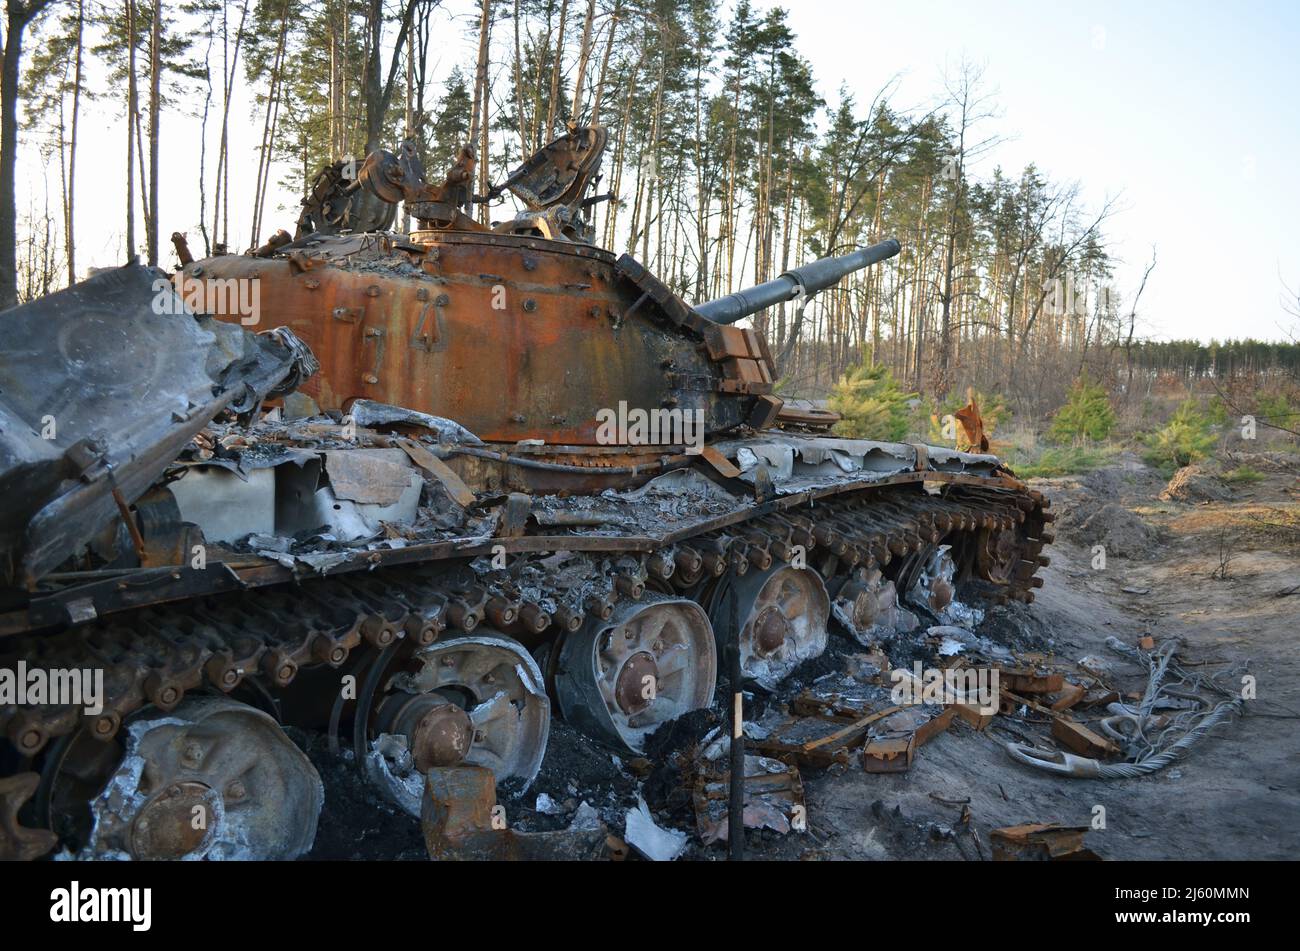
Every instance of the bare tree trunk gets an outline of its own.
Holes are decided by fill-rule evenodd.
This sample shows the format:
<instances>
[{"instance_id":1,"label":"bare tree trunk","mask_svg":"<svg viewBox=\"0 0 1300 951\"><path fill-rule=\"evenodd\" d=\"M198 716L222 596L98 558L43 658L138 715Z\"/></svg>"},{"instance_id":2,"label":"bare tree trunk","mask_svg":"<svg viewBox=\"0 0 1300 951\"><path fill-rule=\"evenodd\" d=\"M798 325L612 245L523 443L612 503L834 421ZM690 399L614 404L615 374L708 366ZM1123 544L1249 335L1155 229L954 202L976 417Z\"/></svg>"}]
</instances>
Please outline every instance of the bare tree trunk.
<instances>
[{"instance_id":1,"label":"bare tree trunk","mask_svg":"<svg viewBox=\"0 0 1300 951\"><path fill-rule=\"evenodd\" d=\"M147 243L150 212L145 142L143 131L143 118L138 109L135 121L136 150L138 158L137 163L142 210L146 231L146 245Z\"/></svg>"},{"instance_id":2,"label":"bare tree trunk","mask_svg":"<svg viewBox=\"0 0 1300 951\"><path fill-rule=\"evenodd\" d=\"M335 14L331 14L329 24L330 54L330 66L329 87L330 109L329 121L330 131L330 159L343 158L346 151L343 92L343 67L338 24L335 18Z\"/></svg>"},{"instance_id":3,"label":"bare tree trunk","mask_svg":"<svg viewBox=\"0 0 1300 951\"><path fill-rule=\"evenodd\" d=\"M734 289L734 277L736 234L736 185L737 163L737 135L734 123L739 121L739 102L740 94L738 81L733 100L733 126L730 136L730 151L728 169L727 192L724 225L726 236L727 255L726 278L726 292L731 293Z\"/></svg>"},{"instance_id":4,"label":"bare tree trunk","mask_svg":"<svg viewBox=\"0 0 1300 951\"><path fill-rule=\"evenodd\" d=\"M154 0L152 13L150 59L149 148L149 205L146 223L147 243L147 258L149 266L154 267L158 264L159 243L158 226L160 91L161 71L161 31L162 9L161 0Z\"/></svg>"},{"instance_id":5,"label":"bare tree trunk","mask_svg":"<svg viewBox=\"0 0 1300 951\"><path fill-rule=\"evenodd\" d=\"M482 117L480 123L480 136L479 153L481 157L478 170L479 178L480 194L486 196L491 188L490 153L491 142L490 137L490 84L488 80L489 63L488 56L490 45L491 22L489 18L486 24L487 33L483 40L483 63L481 68L484 78L482 101ZM480 206L481 222L489 225L491 212L488 204L485 200ZM484 0L485 8L489 0Z\"/></svg>"},{"instance_id":6,"label":"bare tree trunk","mask_svg":"<svg viewBox=\"0 0 1300 951\"><path fill-rule=\"evenodd\" d=\"M555 122L558 112L558 102L561 91L561 76L563 65L565 38L565 31L569 0L562 0L559 25L551 74L550 90L544 138L547 142L555 135Z\"/></svg>"},{"instance_id":7,"label":"bare tree trunk","mask_svg":"<svg viewBox=\"0 0 1300 951\"><path fill-rule=\"evenodd\" d=\"M515 89L516 110L519 129L521 159L528 158L530 138L528 131L523 99L523 65L521 43L521 21L520 0L514 0L513 31L514 35L514 53L513 74Z\"/></svg>"},{"instance_id":8,"label":"bare tree trunk","mask_svg":"<svg viewBox=\"0 0 1300 951\"><path fill-rule=\"evenodd\" d=\"M69 286L76 281L75 247L75 179L81 90L83 81L84 33L84 0L78 0L75 41L76 45L75 56L69 142L68 147L68 175L65 208L65 236L68 282Z\"/></svg>"},{"instance_id":9,"label":"bare tree trunk","mask_svg":"<svg viewBox=\"0 0 1300 951\"><path fill-rule=\"evenodd\" d=\"M370 0L367 12L367 60L365 72L365 149L367 154L380 146L383 122L391 99L398 67L409 32L418 0L408 0L402 8L402 14L386 80L382 74L382 48L383 0Z\"/></svg>"},{"instance_id":10,"label":"bare tree trunk","mask_svg":"<svg viewBox=\"0 0 1300 951\"><path fill-rule=\"evenodd\" d=\"M128 59L128 103L126 129L127 140L126 167L126 255L129 261L136 253L134 222L134 192L135 136L137 132L137 107L135 32L135 9L134 0L126 0Z\"/></svg>"},{"instance_id":11,"label":"bare tree trunk","mask_svg":"<svg viewBox=\"0 0 1300 951\"><path fill-rule=\"evenodd\" d=\"M489 188L488 167L488 153L489 138L487 126L488 72L490 33L490 0L480 0L481 6L478 53L475 75L475 87L469 139L472 143L479 137L479 192L485 196ZM487 224L489 211L486 201L478 209L480 222Z\"/></svg>"},{"instance_id":12,"label":"bare tree trunk","mask_svg":"<svg viewBox=\"0 0 1300 951\"><path fill-rule=\"evenodd\" d=\"M212 98L211 54L214 41L214 32L215 18L208 20L208 42L204 59L205 95L201 123L198 180L199 216L199 228L204 244L204 256L211 255L211 242L206 223L206 133Z\"/></svg>"},{"instance_id":13,"label":"bare tree trunk","mask_svg":"<svg viewBox=\"0 0 1300 951\"><path fill-rule=\"evenodd\" d=\"M703 103L704 91L704 58L697 50L694 87L695 135L695 155L694 162L696 174L695 188L696 194L696 238L698 246L698 258L693 295L697 301L704 300L708 283L708 216L709 198L705 184Z\"/></svg>"},{"instance_id":14,"label":"bare tree trunk","mask_svg":"<svg viewBox=\"0 0 1300 951\"><path fill-rule=\"evenodd\" d=\"M585 77L589 62L592 46L592 35L595 12L595 0L588 0L588 6L584 21L579 60L575 79L573 100L571 112L572 118L575 123L581 121L581 111L584 92Z\"/></svg>"},{"instance_id":15,"label":"bare tree trunk","mask_svg":"<svg viewBox=\"0 0 1300 951\"><path fill-rule=\"evenodd\" d=\"M223 104L222 121L216 177L217 184L214 205L213 244L225 247L229 241L228 218L229 190L229 156L228 141L230 104L249 5L249 0L244 1L232 51L229 45L228 24L223 4Z\"/></svg>"},{"instance_id":16,"label":"bare tree trunk","mask_svg":"<svg viewBox=\"0 0 1300 951\"><path fill-rule=\"evenodd\" d=\"M414 81L413 58L415 51L415 44L413 39L408 44L406 53L405 88L404 139L409 139L414 143L417 138L414 129ZM411 219L408 205L404 201L402 205L403 211L402 232L409 234Z\"/></svg>"},{"instance_id":17,"label":"bare tree trunk","mask_svg":"<svg viewBox=\"0 0 1300 951\"><path fill-rule=\"evenodd\" d=\"M647 197L645 208L645 224L643 234L643 260L649 260L649 237L655 198L659 179L658 160L658 147L663 108L663 97L666 73L665 56L661 52L660 63L660 73L655 95L651 126L649 147L650 173L646 176L648 180ZM661 242L656 240L656 254L658 254Z\"/></svg>"},{"instance_id":18,"label":"bare tree trunk","mask_svg":"<svg viewBox=\"0 0 1300 951\"><path fill-rule=\"evenodd\" d=\"M1128 320L1128 331L1124 345L1126 365L1126 373L1125 396L1126 400L1131 399L1131 387L1133 372L1132 348L1135 328L1137 307L1148 280L1157 263L1156 247L1153 247L1151 260L1144 272L1141 282L1130 309Z\"/></svg>"},{"instance_id":19,"label":"bare tree trunk","mask_svg":"<svg viewBox=\"0 0 1300 951\"><path fill-rule=\"evenodd\" d=\"M610 57L615 41L620 20L621 0L616 0L615 4L610 16L609 36L603 53L601 66L597 82L594 89L592 111L590 124L595 125L599 123L600 112L604 94Z\"/></svg>"},{"instance_id":20,"label":"bare tree trunk","mask_svg":"<svg viewBox=\"0 0 1300 951\"><path fill-rule=\"evenodd\" d=\"M640 216L642 205L644 162L644 154L642 150L641 158L637 163L637 167L632 214L629 231L627 248L628 254L636 251L636 243L639 236Z\"/></svg>"},{"instance_id":21,"label":"bare tree trunk","mask_svg":"<svg viewBox=\"0 0 1300 951\"><path fill-rule=\"evenodd\" d=\"M418 53L415 53L415 98L414 109L417 150L422 161L428 162L423 131L427 116L425 105L425 94L427 83L427 57L431 34L431 18L434 7L426 5L420 8L416 32L410 41L413 48L418 42Z\"/></svg>"},{"instance_id":22,"label":"bare tree trunk","mask_svg":"<svg viewBox=\"0 0 1300 951\"><path fill-rule=\"evenodd\" d=\"M643 47L638 59L631 70L627 93L618 126L619 132L614 158L614 179L611 191L616 195L622 194L623 171L627 146L627 134L636 85L645 52ZM620 206L618 201L611 201L609 205L606 222L606 230L604 243L605 247L613 247L615 242L618 214Z\"/></svg>"},{"instance_id":23,"label":"bare tree trunk","mask_svg":"<svg viewBox=\"0 0 1300 951\"><path fill-rule=\"evenodd\" d=\"M552 33L552 5L546 4L546 29L542 39L534 43L536 63L533 80L533 102L531 126L531 146L524 151L528 153L539 149L543 140L542 123L542 100L543 76L547 58L541 51L550 49Z\"/></svg>"},{"instance_id":24,"label":"bare tree trunk","mask_svg":"<svg viewBox=\"0 0 1300 951\"><path fill-rule=\"evenodd\" d=\"M17 111L23 33L29 24L49 0L32 0L28 4L11 0L6 5L6 27L3 64L0 68L0 311L17 304L16 249L17 213L15 195L16 163L18 142Z\"/></svg>"},{"instance_id":25,"label":"bare tree trunk","mask_svg":"<svg viewBox=\"0 0 1300 951\"><path fill-rule=\"evenodd\" d=\"M290 0L286 0L282 13L282 19L270 76L261 146L255 188L250 247L258 247L264 208L265 196L270 176L282 88L283 67L287 40Z\"/></svg>"}]
</instances>

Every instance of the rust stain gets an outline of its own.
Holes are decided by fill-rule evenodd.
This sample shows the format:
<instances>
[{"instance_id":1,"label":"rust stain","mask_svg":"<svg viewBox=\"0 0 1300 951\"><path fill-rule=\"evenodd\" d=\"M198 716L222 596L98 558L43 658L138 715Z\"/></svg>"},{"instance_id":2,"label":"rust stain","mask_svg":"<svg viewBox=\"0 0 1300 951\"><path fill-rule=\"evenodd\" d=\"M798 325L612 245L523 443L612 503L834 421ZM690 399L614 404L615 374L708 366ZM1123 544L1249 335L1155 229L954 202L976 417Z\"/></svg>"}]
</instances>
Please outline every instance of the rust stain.
<instances>
[{"instance_id":1,"label":"rust stain","mask_svg":"<svg viewBox=\"0 0 1300 951\"><path fill-rule=\"evenodd\" d=\"M455 240L433 241L423 254L407 252L408 268L343 259L296 272L302 259L230 256L204 261L200 280L259 277L261 325L288 324L317 354L323 370L301 389L325 410L344 410L353 398L372 399L456 419L486 441L540 438L549 443L588 445L596 443L596 411L626 401L632 407L659 408L669 388L662 365L668 360L705 377L712 371L706 356L683 337L658 323L649 313L618 322L640 294L617 278L610 256L602 252L578 254L558 243L510 236L455 236ZM220 319L238 320L238 314L217 312Z\"/></svg>"}]
</instances>

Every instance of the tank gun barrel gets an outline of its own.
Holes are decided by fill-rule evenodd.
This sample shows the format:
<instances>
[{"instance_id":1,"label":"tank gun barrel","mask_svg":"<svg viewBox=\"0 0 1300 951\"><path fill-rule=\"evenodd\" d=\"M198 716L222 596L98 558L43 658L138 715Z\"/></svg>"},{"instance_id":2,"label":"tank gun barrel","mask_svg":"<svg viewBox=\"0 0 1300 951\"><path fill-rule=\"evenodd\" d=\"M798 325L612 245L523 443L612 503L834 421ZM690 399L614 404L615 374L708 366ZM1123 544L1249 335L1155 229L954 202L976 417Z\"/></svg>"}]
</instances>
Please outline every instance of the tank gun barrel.
<instances>
[{"instance_id":1,"label":"tank gun barrel","mask_svg":"<svg viewBox=\"0 0 1300 951\"><path fill-rule=\"evenodd\" d=\"M698 313L717 323L730 324L760 311L800 296L809 297L819 291L832 286L849 273L883 261L899 253L901 246L896 239L889 239L841 256L823 258L783 273L775 279L699 305L694 308Z\"/></svg>"}]
</instances>

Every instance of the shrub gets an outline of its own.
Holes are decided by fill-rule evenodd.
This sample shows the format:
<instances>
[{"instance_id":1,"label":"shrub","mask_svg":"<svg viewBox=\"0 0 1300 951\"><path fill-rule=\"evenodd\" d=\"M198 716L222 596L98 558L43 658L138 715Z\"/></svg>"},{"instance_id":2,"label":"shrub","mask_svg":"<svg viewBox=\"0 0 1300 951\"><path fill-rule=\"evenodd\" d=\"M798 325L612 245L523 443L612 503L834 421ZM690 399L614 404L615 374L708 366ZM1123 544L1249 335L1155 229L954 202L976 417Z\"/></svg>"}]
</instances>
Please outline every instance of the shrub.
<instances>
[{"instance_id":1,"label":"shrub","mask_svg":"<svg viewBox=\"0 0 1300 951\"><path fill-rule=\"evenodd\" d=\"M1098 441L1105 439L1114 428L1116 417L1105 388L1099 383L1091 382L1085 374L1076 381L1065 404L1059 409L1048 433L1049 439L1058 443L1067 443L1081 440Z\"/></svg>"},{"instance_id":2,"label":"shrub","mask_svg":"<svg viewBox=\"0 0 1300 951\"><path fill-rule=\"evenodd\" d=\"M1257 419L1262 419L1281 426L1291 426L1288 418L1292 412L1286 394L1278 393L1268 396L1260 397L1256 402L1255 415Z\"/></svg>"},{"instance_id":3,"label":"shrub","mask_svg":"<svg viewBox=\"0 0 1300 951\"><path fill-rule=\"evenodd\" d=\"M1223 474L1222 478L1226 482L1234 484L1247 484L1259 482L1265 478L1264 473L1247 465L1241 465Z\"/></svg>"},{"instance_id":4,"label":"shrub","mask_svg":"<svg viewBox=\"0 0 1300 951\"><path fill-rule=\"evenodd\" d=\"M1211 423L1216 426L1221 427L1228 425L1230 418L1230 413L1227 405L1221 397L1215 396L1210 401L1208 411L1208 418Z\"/></svg>"},{"instance_id":5,"label":"shrub","mask_svg":"<svg viewBox=\"0 0 1300 951\"><path fill-rule=\"evenodd\" d=\"M1097 468L1105 461L1106 455L1101 450L1076 446L1047 447L1036 461L1022 465L1013 463L1013 468L1018 478L1049 478L1075 474Z\"/></svg>"},{"instance_id":6,"label":"shrub","mask_svg":"<svg viewBox=\"0 0 1300 951\"><path fill-rule=\"evenodd\" d=\"M896 442L905 439L909 430L909 402L914 396L903 391L888 368L882 364L873 367L864 363L849 371L833 388L829 401L830 408L844 417L835 427L837 434L850 437Z\"/></svg>"},{"instance_id":7,"label":"shrub","mask_svg":"<svg viewBox=\"0 0 1300 951\"><path fill-rule=\"evenodd\" d=\"M1188 399L1181 404L1166 425L1145 437L1146 449L1144 456L1148 462L1166 472L1189 465L1207 455L1215 444L1216 438L1212 430L1210 420L1199 408L1196 399Z\"/></svg>"}]
</instances>

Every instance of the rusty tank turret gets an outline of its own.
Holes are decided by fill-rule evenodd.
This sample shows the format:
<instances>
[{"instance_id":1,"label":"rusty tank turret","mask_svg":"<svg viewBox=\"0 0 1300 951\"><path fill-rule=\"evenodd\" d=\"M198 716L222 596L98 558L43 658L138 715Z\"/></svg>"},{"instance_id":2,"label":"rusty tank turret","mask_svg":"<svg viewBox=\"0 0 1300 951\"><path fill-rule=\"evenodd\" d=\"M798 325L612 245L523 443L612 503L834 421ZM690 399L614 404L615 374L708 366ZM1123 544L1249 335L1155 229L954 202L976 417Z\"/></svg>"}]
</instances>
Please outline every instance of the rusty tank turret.
<instances>
[{"instance_id":1,"label":"rusty tank turret","mask_svg":"<svg viewBox=\"0 0 1300 951\"><path fill-rule=\"evenodd\" d=\"M79 856L293 858L312 847L321 779L278 724L321 734L391 799L418 817L427 779L452 787L471 768L517 791L539 772L554 715L621 753L637 752L660 725L713 702L721 645L735 636L745 680L768 692L824 650L831 633L865 645L934 623L976 624L989 603L1032 600L1052 517L1044 500L990 454L830 436L833 414L787 408L775 393L776 368L766 339L739 321L781 303L798 308L848 274L899 253L893 239L809 264L714 301L689 303L632 257L595 247L590 216L606 130L574 126L483 195L474 195L475 153L465 147L442 183L430 184L412 146L372 153L352 176L341 162L316 177L296 228L247 253L193 260L180 239L181 270L168 276L132 265L2 315L28 378L0 380L0 481L12 498L1 525L0 665L102 668L105 688L94 712L70 701L0 704L0 857L37 857L59 847ZM509 193L523 204L518 215L489 227L470 212ZM216 748L238 750L259 768L238 776ZM78 413L51 410L72 384L84 391ZM205 808L221 821L195 834L182 819ZM26 439L47 416L59 417L57 436ZM401 205L416 227L392 232Z\"/></svg>"},{"instance_id":2,"label":"rusty tank turret","mask_svg":"<svg viewBox=\"0 0 1300 951\"><path fill-rule=\"evenodd\" d=\"M369 156L348 192L394 202L404 200L421 227L408 235L312 233L256 254L229 256L187 264L177 283L257 279L262 312L285 324L312 347L324 370L301 389L323 410L345 410L357 399L377 401L455 420L488 443L540 440L549 447L601 445L598 411L619 406L702 414L708 438L748 425L759 429L773 422L781 402L772 397L774 367L766 343L756 331L728 326L762 309L831 286L846 274L899 252L895 240L796 269L767 284L692 308L629 255L617 256L589 244L585 194L607 134L599 128L575 130L540 152L500 186L523 198L528 210L491 229L466 216L460 203L472 197L461 183L473 169L472 152L466 152L443 186L427 186L412 152Z\"/></svg>"}]
</instances>

